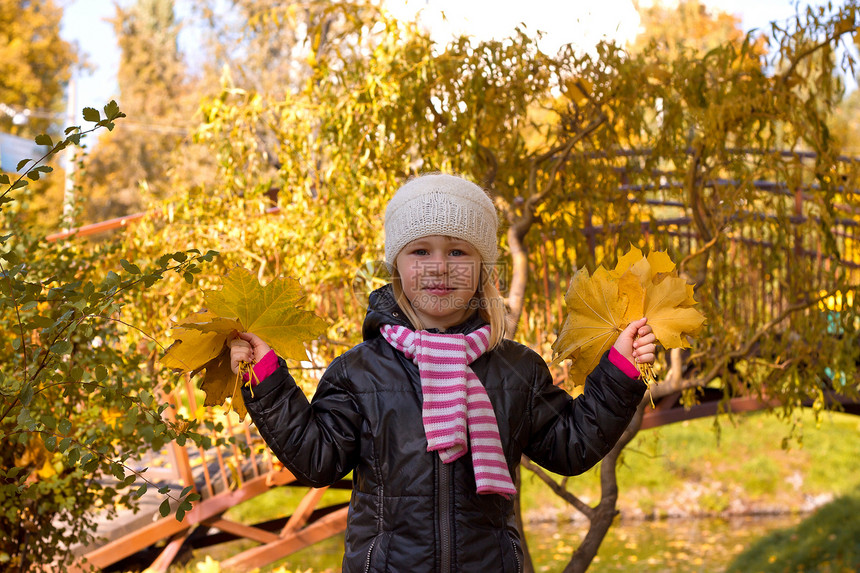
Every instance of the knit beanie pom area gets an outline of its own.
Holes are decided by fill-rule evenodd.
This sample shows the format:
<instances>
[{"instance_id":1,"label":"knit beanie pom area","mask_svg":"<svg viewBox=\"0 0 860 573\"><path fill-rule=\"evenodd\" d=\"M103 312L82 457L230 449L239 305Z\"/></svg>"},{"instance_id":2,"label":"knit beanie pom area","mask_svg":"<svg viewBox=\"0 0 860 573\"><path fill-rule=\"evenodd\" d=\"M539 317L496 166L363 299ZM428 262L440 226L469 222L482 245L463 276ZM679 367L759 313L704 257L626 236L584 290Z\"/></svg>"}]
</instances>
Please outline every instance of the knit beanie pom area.
<instances>
[{"instance_id":1,"label":"knit beanie pom area","mask_svg":"<svg viewBox=\"0 0 860 573\"><path fill-rule=\"evenodd\" d=\"M497 239L498 221L494 204L486 192L477 185L458 176L434 173L420 176L410 180L398 190L388 204L385 215L385 259L388 266L393 268L396 257L409 242L429 235L440 235L453 237L470 242L480 254L483 264L494 265L497 259Z\"/></svg>"}]
</instances>

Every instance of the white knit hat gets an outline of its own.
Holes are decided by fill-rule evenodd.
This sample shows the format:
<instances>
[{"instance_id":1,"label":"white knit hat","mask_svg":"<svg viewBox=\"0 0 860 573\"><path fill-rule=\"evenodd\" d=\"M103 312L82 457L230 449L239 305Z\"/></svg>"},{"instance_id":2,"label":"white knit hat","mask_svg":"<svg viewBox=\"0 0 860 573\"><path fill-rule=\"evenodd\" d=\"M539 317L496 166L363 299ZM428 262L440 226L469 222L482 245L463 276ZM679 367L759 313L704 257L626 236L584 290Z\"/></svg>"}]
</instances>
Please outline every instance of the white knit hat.
<instances>
[{"instance_id":1,"label":"white knit hat","mask_svg":"<svg viewBox=\"0 0 860 573\"><path fill-rule=\"evenodd\" d=\"M474 246L481 256L483 264L494 265L497 258L497 232L498 222L494 204L488 195L477 185L460 177L444 174L428 174L410 180L398 190L388 204L385 215L385 261L392 268L396 258L404 246L414 240L431 235L443 235L465 240Z\"/></svg>"}]
</instances>

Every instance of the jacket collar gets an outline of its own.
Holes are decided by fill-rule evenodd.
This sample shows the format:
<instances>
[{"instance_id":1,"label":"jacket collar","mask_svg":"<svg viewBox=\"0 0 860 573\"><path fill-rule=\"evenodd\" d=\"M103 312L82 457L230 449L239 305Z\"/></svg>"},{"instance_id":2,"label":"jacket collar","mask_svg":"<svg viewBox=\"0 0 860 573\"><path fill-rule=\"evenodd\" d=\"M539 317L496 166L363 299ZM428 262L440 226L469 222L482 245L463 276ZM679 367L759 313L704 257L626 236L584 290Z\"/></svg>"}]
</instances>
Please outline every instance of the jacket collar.
<instances>
[{"instance_id":1,"label":"jacket collar","mask_svg":"<svg viewBox=\"0 0 860 573\"><path fill-rule=\"evenodd\" d=\"M368 340L381 336L379 329L387 324L404 326L411 329L415 329L396 302L392 286L388 284L370 293L368 308L362 329L363 339ZM446 330L446 333L468 334L488 323L476 312L463 322ZM430 332L440 332L436 329L429 329Z\"/></svg>"}]
</instances>

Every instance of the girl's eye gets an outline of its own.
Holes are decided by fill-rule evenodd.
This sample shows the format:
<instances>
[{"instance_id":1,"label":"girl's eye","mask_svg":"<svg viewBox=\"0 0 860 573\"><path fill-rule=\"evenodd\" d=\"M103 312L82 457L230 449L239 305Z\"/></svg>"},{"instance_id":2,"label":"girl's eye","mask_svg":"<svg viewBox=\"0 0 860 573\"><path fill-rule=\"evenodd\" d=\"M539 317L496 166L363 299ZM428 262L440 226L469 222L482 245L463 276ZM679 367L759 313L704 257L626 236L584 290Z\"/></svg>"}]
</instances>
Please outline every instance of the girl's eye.
<instances>
[{"instance_id":1,"label":"girl's eye","mask_svg":"<svg viewBox=\"0 0 860 573\"><path fill-rule=\"evenodd\" d=\"M457 257L466 255L465 254L462 250L456 249L455 249L451 251L451 255Z\"/></svg>"},{"instance_id":2,"label":"girl's eye","mask_svg":"<svg viewBox=\"0 0 860 573\"><path fill-rule=\"evenodd\" d=\"M425 249L415 249L413 252L413 254L421 256L423 256L427 254L427 250Z\"/></svg>"}]
</instances>

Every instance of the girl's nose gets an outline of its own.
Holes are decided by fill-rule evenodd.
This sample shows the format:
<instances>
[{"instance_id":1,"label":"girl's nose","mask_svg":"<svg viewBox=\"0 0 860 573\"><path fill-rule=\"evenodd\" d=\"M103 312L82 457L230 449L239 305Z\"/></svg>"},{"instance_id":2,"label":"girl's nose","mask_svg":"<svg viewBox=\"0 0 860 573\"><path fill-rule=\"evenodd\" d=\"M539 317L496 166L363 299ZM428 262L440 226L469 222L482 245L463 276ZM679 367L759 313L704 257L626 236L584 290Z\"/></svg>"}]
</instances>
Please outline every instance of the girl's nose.
<instances>
[{"instance_id":1,"label":"girl's nose","mask_svg":"<svg viewBox=\"0 0 860 573\"><path fill-rule=\"evenodd\" d=\"M428 274L443 275L447 272L447 262L444 253L437 253L433 252L427 263L427 267L425 270Z\"/></svg>"}]
</instances>

